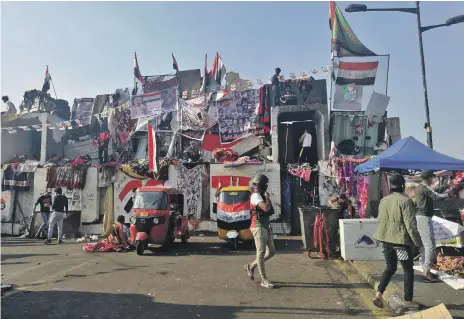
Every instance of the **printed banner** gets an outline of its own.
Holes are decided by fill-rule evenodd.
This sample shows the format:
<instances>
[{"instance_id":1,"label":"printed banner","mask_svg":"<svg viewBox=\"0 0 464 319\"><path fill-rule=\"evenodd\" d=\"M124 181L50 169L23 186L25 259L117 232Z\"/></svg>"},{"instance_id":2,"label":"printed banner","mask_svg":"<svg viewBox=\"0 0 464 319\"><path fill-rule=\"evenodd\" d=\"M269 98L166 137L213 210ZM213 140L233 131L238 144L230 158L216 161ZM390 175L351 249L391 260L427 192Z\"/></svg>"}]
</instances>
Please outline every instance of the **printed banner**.
<instances>
[{"instance_id":1,"label":"printed banner","mask_svg":"<svg viewBox=\"0 0 464 319\"><path fill-rule=\"evenodd\" d=\"M189 129L187 130L183 130L181 135L191 139L201 141L203 140L206 130L193 130Z\"/></svg>"},{"instance_id":2,"label":"printed banner","mask_svg":"<svg viewBox=\"0 0 464 319\"><path fill-rule=\"evenodd\" d=\"M358 85L353 84L341 85L336 84L335 86L334 103L332 108L335 110L353 111L357 111L361 110L362 106L363 87Z\"/></svg>"},{"instance_id":3,"label":"printed banner","mask_svg":"<svg viewBox=\"0 0 464 319\"><path fill-rule=\"evenodd\" d=\"M217 108L219 123L219 127L221 144L228 144L246 135L250 131L259 131L260 130L258 122L257 112L259 107L259 89L254 89L231 93L228 99L217 101Z\"/></svg>"},{"instance_id":4,"label":"printed banner","mask_svg":"<svg viewBox=\"0 0 464 319\"><path fill-rule=\"evenodd\" d=\"M137 95L131 96L131 103L130 108L131 114L131 118L134 119L142 117L147 117L157 115L164 113L175 111L177 107L177 87L172 87L165 90L158 92L154 92L148 93L141 95Z\"/></svg>"},{"instance_id":5,"label":"printed banner","mask_svg":"<svg viewBox=\"0 0 464 319\"><path fill-rule=\"evenodd\" d=\"M93 112L94 102L94 98L82 98L80 99L75 99L72 108L71 120L79 120L82 124L83 125L89 125L91 121L91 117Z\"/></svg>"}]
</instances>

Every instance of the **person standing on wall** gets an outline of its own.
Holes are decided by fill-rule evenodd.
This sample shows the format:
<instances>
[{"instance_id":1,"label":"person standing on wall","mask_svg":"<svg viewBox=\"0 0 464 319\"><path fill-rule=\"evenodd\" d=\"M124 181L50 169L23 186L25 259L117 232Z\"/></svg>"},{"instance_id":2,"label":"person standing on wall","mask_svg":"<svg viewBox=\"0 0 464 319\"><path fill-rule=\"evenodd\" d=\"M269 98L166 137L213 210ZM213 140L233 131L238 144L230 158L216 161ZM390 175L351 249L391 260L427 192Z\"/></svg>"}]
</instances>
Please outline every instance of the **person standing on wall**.
<instances>
[{"instance_id":1,"label":"person standing on wall","mask_svg":"<svg viewBox=\"0 0 464 319\"><path fill-rule=\"evenodd\" d=\"M280 96L281 98L280 89L280 76L281 70L278 66L275 70L275 73L272 77L271 83L272 83L273 101L273 106L275 107L279 105L280 103Z\"/></svg>"},{"instance_id":2,"label":"person standing on wall","mask_svg":"<svg viewBox=\"0 0 464 319\"><path fill-rule=\"evenodd\" d=\"M418 229L424 246L421 249L421 254L420 261L425 279L424 281L428 283L438 282L437 276L430 272L434 261L436 245L433 231L433 224L432 220L434 209L434 201L444 199L449 197L449 193L441 193L446 189L447 185L439 189L433 190L431 188L435 176L433 172L429 170L423 170L420 175L422 180L415 190L415 194L417 209L416 217Z\"/></svg>"},{"instance_id":3,"label":"person standing on wall","mask_svg":"<svg viewBox=\"0 0 464 319\"><path fill-rule=\"evenodd\" d=\"M310 157L311 155L312 135L309 133L308 129L305 129L303 135L301 136L299 140L300 144L302 144L302 148L300 152L299 160L299 164L303 163L310 163L311 159Z\"/></svg>"},{"instance_id":4,"label":"person standing on wall","mask_svg":"<svg viewBox=\"0 0 464 319\"><path fill-rule=\"evenodd\" d=\"M57 223L58 232L58 236L57 240L58 244L62 243L63 222L66 217L68 213L68 198L62 194L62 189L59 187L55 189L56 196L53 201L52 210L54 211L51 213L48 231L48 237L45 243L50 245L55 225Z\"/></svg>"},{"instance_id":5,"label":"person standing on wall","mask_svg":"<svg viewBox=\"0 0 464 319\"><path fill-rule=\"evenodd\" d=\"M47 190L43 195L38 198L36 202L34 208L34 212L36 209L37 205L40 205L40 213L42 220L41 232L43 232L47 235L48 224L50 212L50 207L52 203L51 189L47 189Z\"/></svg>"},{"instance_id":6,"label":"person standing on wall","mask_svg":"<svg viewBox=\"0 0 464 319\"><path fill-rule=\"evenodd\" d=\"M267 191L269 181L268 177L262 174L259 174L254 177L252 182L254 190L250 198L250 202L252 217L250 228L254 238L256 249L256 260L249 264L245 265L247 276L254 282L254 271L257 266L261 277L261 286L265 288L274 288L274 286L267 278L264 263L275 255L275 249L272 232L270 228L270 216L273 214L274 210L271 203L270 195Z\"/></svg>"},{"instance_id":7,"label":"person standing on wall","mask_svg":"<svg viewBox=\"0 0 464 319\"><path fill-rule=\"evenodd\" d=\"M392 277L395 273L397 269L397 263L400 261L404 274L404 298L406 302L411 303L413 298L414 279L413 258L412 249L414 246L421 247L422 243L417 227L415 215L415 208L412 200L403 194L405 187L405 180L403 176L399 175L393 175L390 179L390 188L391 194L385 197L380 201L379 212L377 219L377 227L374 233L373 238L382 244L386 263L386 268L382 275L373 303L376 307L383 308L384 304L383 295Z\"/></svg>"}]
</instances>

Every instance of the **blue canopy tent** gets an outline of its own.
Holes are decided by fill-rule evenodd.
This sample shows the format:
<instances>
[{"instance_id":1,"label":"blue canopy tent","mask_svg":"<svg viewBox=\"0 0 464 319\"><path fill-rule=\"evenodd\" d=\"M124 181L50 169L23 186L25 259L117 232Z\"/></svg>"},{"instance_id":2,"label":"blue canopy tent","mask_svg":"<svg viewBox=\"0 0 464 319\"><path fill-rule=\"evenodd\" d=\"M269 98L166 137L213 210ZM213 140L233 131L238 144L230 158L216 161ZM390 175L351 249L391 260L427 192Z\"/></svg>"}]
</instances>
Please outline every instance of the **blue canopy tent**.
<instances>
[{"instance_id":1,"label":"blue canopy tent","mask_svg":"<svg viewBox=\"0 0 464 319\"><path fill-rule=\"evenodd\" d=\"M380 154L364 163L359 165L355 169L356 172L362 174L373 172L383 169L420 170L443 170L464 171L464 161L447 156L433 150L412 137L408 137L400 140L395 143Z\"/></svg>"}]
</instances>

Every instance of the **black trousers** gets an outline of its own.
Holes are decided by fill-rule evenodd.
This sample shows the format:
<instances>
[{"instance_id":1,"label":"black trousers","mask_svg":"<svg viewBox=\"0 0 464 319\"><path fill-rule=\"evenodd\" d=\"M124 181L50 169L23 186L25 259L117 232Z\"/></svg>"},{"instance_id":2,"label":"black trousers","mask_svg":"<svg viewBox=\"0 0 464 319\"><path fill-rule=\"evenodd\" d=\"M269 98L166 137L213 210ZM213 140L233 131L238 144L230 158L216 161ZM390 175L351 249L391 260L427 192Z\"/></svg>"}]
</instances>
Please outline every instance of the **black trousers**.
<instances>
[{"instance_id":1,"label":"black trousers","mask_svg":"<svg viewBox=\"0 0 464 319\"><path fill-rule=\"evenodd\" d=\"M300 165L302 162L306 163L310 163L311 165L311 147L302 147L301 151L300 152L299 161L298 161Z\"/></svg>"},{"instance_id":2,"label":"black trousers","mask_svg":"<svg viewBox=\"0 0 464 319\"><path fill-rule=\"evenodd\" d=\"M108 154L109 138L102 143L102 145L99 145L98 149L98 153L100 164L106 163L108 160Z\"/></svg>"},{"instance_id":3,"label":"black trousers","mask_svg":"<svg viewBox=\"0 0 464 319\"><path fill-rule=\"evenodd\" d=\"M386 289L397 269L398 258L395 250L393 244L389 243L384 243L383 245L386 264L386 268L382 276L377 290L383 294ZM408 246L404 246L408 253L408 260L400 260L404 273L404 297L405 301L412 301L413 297L414 279L413 260L412 249Z\"/></svg>"}]
</instances>

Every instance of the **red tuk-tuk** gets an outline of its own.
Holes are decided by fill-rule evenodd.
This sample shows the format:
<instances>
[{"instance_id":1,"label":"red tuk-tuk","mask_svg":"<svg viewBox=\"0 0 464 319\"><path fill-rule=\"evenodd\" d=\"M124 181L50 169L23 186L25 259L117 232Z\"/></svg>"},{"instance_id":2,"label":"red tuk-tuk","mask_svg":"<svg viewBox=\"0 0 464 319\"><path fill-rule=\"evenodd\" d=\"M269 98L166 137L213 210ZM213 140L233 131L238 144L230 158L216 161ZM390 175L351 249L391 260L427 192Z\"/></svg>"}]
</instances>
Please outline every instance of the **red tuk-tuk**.
<instances>
[{"instance_id":1,"label":"red tuk-tuk","mask_svg":"<svg viewBox=\"0 0 464 319\"><path fill-rule=\"evenodd\" d=\"M130 224L130 242L135 243L137 255L142 255L145 249L148 249L149 244L171 245L176 238L181 239L182 243L187 243L189 238L188 225L188 217L183 215L184 209L184 199L182 191L174 188L153 186L146 186L138 189L136 193L133 206L131 210Z\"/></svg>"}]
</instances>

